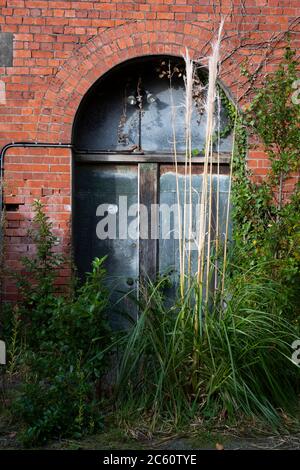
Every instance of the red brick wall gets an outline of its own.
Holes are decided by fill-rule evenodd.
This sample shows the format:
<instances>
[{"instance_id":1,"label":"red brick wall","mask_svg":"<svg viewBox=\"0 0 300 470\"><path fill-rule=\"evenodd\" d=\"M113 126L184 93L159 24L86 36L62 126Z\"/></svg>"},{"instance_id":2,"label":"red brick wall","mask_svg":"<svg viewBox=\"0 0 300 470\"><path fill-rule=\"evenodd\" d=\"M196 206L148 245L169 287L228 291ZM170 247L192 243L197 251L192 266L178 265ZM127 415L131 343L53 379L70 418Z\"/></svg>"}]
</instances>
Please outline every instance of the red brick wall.
<instances>
[{"instance_id":1,"label":"red brick wall","mask_svg":"<svg viewBox=\"0 0 300 470\"><path fill-rule=\"evenodd\" d=\"M225 32L222 47L222 80L235 99L241 99L241 105L249 99L249 84L240 73L240 64L248 57L250 67L260 78L268 70L275 66L282 54L283 39L286 31L290 30L292 46L299 51L300 43L298 14L300 10L300 0L139 0L132 2L120 0L100 1L0 0L0 27L2 32L12 32L14 36L13 67L0 68L0 79L5 82L7 103L0 105L0 146L12 141L69 142L75 113L84 94L99 77L117 64L130 58L150 54L165 54L181 55L187 46L193 58L202 60L209 53L211 41L218 27L221 15L226 15ZM7 214L6 245L8 266L17 270L19 255L33 250L25 236L31 216L31 204L34 198L41 198L45 204L57 231L66 247L69 242L69 225L71 201L71 154L69 150L49 149L10 149L5 157L5 201L19 203L19 211ZM248 163L256 177L265 177L268 163L263 152L257 149L249 153ZM14 287L7 284L6 289L7 298L14 297ZM64 269L60 281L63 285L69 273Z\"/></svg>"}]
</instances>

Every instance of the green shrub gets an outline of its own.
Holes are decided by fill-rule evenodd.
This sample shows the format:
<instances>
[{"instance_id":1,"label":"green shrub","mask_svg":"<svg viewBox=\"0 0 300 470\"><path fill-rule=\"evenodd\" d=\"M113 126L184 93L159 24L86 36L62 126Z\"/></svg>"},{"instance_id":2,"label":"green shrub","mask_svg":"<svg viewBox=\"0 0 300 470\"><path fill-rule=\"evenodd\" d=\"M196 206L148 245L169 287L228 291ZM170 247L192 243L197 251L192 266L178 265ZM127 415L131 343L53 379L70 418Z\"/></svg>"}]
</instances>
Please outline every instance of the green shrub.
<instances>
[{"instance_id":1,"label":"green shrub","mask_svg":"<svg viewBox=\"0 0 300 470\"><path fill-rule=\"evenodd\" d=\"M20 393L13 406L16 416L22 419L25 427L22 437L23 442L29 445L44 442L50 438L58 438L64 436L78 436L102 426L102 415L101 400L99 396L99 383L108 366L109 360L108 353L104 353L111 341L111 330L107 320L108 293L104 285L105 271L103 267L103 259L94 259L92 266L92 272L87 274L84 284L77 287L72 295L59 295L54 288L58 268L64 260L54 249L57 243L52 226L40 202L36 201L34 205L35 214L34 226L30 234L37 248L35 256L23 259L23 265L27 275L18 276L18 285L22 299L18 305L18 326L20 323L19 343L23 345L22 355L18 359L20 365L25 372Z\"/></svg>"},{"instance_id":2,"label":"green shrub","mask_svg":"<svg viewBox=\"0 0 300 470\"><path fill-rule=\"evenodd\" d=\"M109 346L111 331L105 315L108 304L108 296L106 291L103 287L104 270L102 266L103 260L94 259L92 272L87 275L87 279L84 285L80 287L74 299L70 300L59 297L51 297L51 314L44 318L34 316L29 328L39 329L37 347L27 348L23 360L28 370L25 383L20 396L14 406L16 412L23 420L26 425L26 429L22 436L23 442L31 444L44 441L52 437L73 436L77 437L100 427L102 422L101 400L97 393L99 382L106 370L108 363L107 355L103 352Z\"/></svg>"},{"instance_id":3,"label":"green shrub","mask_svg":"<svg viewBox=\"0 0 300 470\"><path fill-rule=\"evenodd\" d=\"M262 260L266 261L266 267L270 268L274 279L282 283L284 289L288 289L294 299L300 296L300 186L298 181L289 197L285 194L285 184L300 168L299 150L300 146L300 105L292 101L294 90L293 86L298 78L298 64L295 58L295 52L288 47L277 71L267 74L262 87L254 91L254 97L248 109L238 118L235 146L233 169L232 203L233 211L233 230L234 242L239 248L239 258L238 263L246 268L254 265ZM247 150L247 133L257 136L270 161L270 168L264 180L256 183L250 179L250 172L246 170L245 161ZM300 308L292 299L294 307L294 321L299 316Z\"/></svg>"}]
</instances>

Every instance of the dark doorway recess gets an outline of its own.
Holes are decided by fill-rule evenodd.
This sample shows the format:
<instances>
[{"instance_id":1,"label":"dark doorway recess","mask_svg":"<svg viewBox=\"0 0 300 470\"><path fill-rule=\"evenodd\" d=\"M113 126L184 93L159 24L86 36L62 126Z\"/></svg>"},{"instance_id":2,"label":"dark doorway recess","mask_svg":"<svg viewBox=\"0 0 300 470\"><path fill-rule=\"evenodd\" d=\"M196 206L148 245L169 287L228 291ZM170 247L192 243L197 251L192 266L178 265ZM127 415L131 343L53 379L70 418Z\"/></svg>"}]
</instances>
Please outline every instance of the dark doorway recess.
<instances>
[{"instance_id":1,"label":"dark doorway recess","mask_svg":"<svg viewBox=\"0 0 300 470\"><path fill-rule=\"evenodd\" d=\"M184 200L185 178L185 152L184 63L182 59L174 57L150 56L129 61L113 69L94 84L80 104L73 127L74 160L73 183L73 237L75 261L81 278L90 269L93 258L107 255L106 266L112 296L117 301L127 292L134 291L141 277L155 277L156 273L173 270L175 287L178 268L178 241L174 235L174 216L166 228L164 222L165 213L159 209L156 213L150 210L153 204L168 206L176 205L176 176L174 162L174 127L176 134L176 143L180 200ZM196 95L192 117L192 167L193 207L198 203L201 193L206 119L204 106L206 74L201 68L196 79L204 90L201 97ZM218 143L219 151L213 166L213 188L219 180L219 226L225 223L225 210L228 190L229 170L232 136L224 134ZM126 197L128 207L136 207L138 213L141 206L149 209L147 223L148 237L141 225L141 214L137 221L133 210L126 220L131 236L124 237L124 219L120 218L120 197ZM99 227L108 213L115 217L116 237L99 238ZM221 102L218 117L218 124L221 130L229 126L226 111ZM196 212L192 223L197 224ZM132 311L133 318L137 312Z\"/></svg>"}]
</instances>

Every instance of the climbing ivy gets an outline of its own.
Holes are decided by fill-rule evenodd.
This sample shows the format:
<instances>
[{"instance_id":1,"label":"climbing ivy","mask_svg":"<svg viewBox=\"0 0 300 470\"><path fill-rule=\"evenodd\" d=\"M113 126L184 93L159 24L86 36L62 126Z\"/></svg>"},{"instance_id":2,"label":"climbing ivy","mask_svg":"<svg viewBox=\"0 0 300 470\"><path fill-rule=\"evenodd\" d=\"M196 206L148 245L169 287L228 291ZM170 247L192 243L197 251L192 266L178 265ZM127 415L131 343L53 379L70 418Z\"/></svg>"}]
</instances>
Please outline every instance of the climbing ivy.
<instances>
[{"instance_id":1,"label":"climbing ivy","mask_svg":"<svg viewBox=\"0 0 300 470\"><path fill-rule=\"evenodd\" d=\"M239 253L239 263L254 266L258 260L273 261L274 269L272 275L281 280L286 287L300 285L300 185L296 183L288 199L284 197L284 184L300 167L299 153L300 147L300 105L292 101L294 90L293 85L297 78L297 65L294 52L288 47L281 63L276 71L267 75L263 86L254 92L254 97L248 108L243 112L238 112L235 105L223 94L222 99L229 117L229 122L234 133L232 192L233 238ZM254 135L258 137L264 150L270 160L270 167L266 176L261 182L255 182L246 166L246 159L249 146L249 139Z\"/></svg>"},{"instance_id":2,"label":"climbing ivy","mask_svg":"<svg viewBox=\"0 0 300 470\"><path fill-rule=\"evenodd\" d=\"M282 207L283 200L282 193L282 186L286 178L293 172L299 170L300 166L299 152L300 146L300 134L299 130L300 116L300 106L293 102L292 97L294 91L293 86L297 79L297 63L295 59L295 52L288 47L285 53L284 59L274 74L269 74L266 78L263 88L258 90L247 112L246 117L247 123L251 131L259 136L263 144L265 152L267 153L271 163L271 168L268 176L270 187L274 188L273 194L277 201L278 209Z\"/></svg>"}]
</instances>

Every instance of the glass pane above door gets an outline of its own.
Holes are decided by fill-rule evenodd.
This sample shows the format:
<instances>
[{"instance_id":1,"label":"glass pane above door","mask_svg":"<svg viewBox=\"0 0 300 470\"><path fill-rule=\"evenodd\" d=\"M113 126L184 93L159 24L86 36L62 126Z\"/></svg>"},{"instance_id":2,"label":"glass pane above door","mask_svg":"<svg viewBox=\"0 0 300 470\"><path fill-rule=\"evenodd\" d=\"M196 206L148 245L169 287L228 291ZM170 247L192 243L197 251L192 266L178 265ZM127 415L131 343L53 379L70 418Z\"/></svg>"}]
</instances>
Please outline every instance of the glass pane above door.
<instances>
[{"instance_id":1,"label":"glass pane above door","mask_svg":"<svg viewBox=\"0 0 300 470\"><path fill-rule=\"evenodd\" d=\"M112 70L108 76L104 76L93 86L80 105L74 127L74 146L78 149L85 149L103 151L133 152L138 151L157 153L161 152L172 153L174 137L173 132L173 123L175 131L177 147L177 152L185 152L186 143L185 130L185 88L183 74L172 73L171 83L165 70L170 64L171 70L184 69L183 59L171 57L162 57L158 56L129 61ZM206 127L206 112L204 104L200 106L196 98L193 101L193 109L191 121L192 149L195 154L204 150ZM232 136L230 131L223 133L228 127L229 119L227 110L220 99L216 108L216 126L220 131L219 151L224 152L230 152L232 145ZM207 74L203 71L199 71L199 84L201 91L201 102L204 102L207 88ZM137 97L139 92L141 97L141 107L139 107ZM214 139L215 147L217 147L217 139Z\"/></svg>"}]
</instances>

